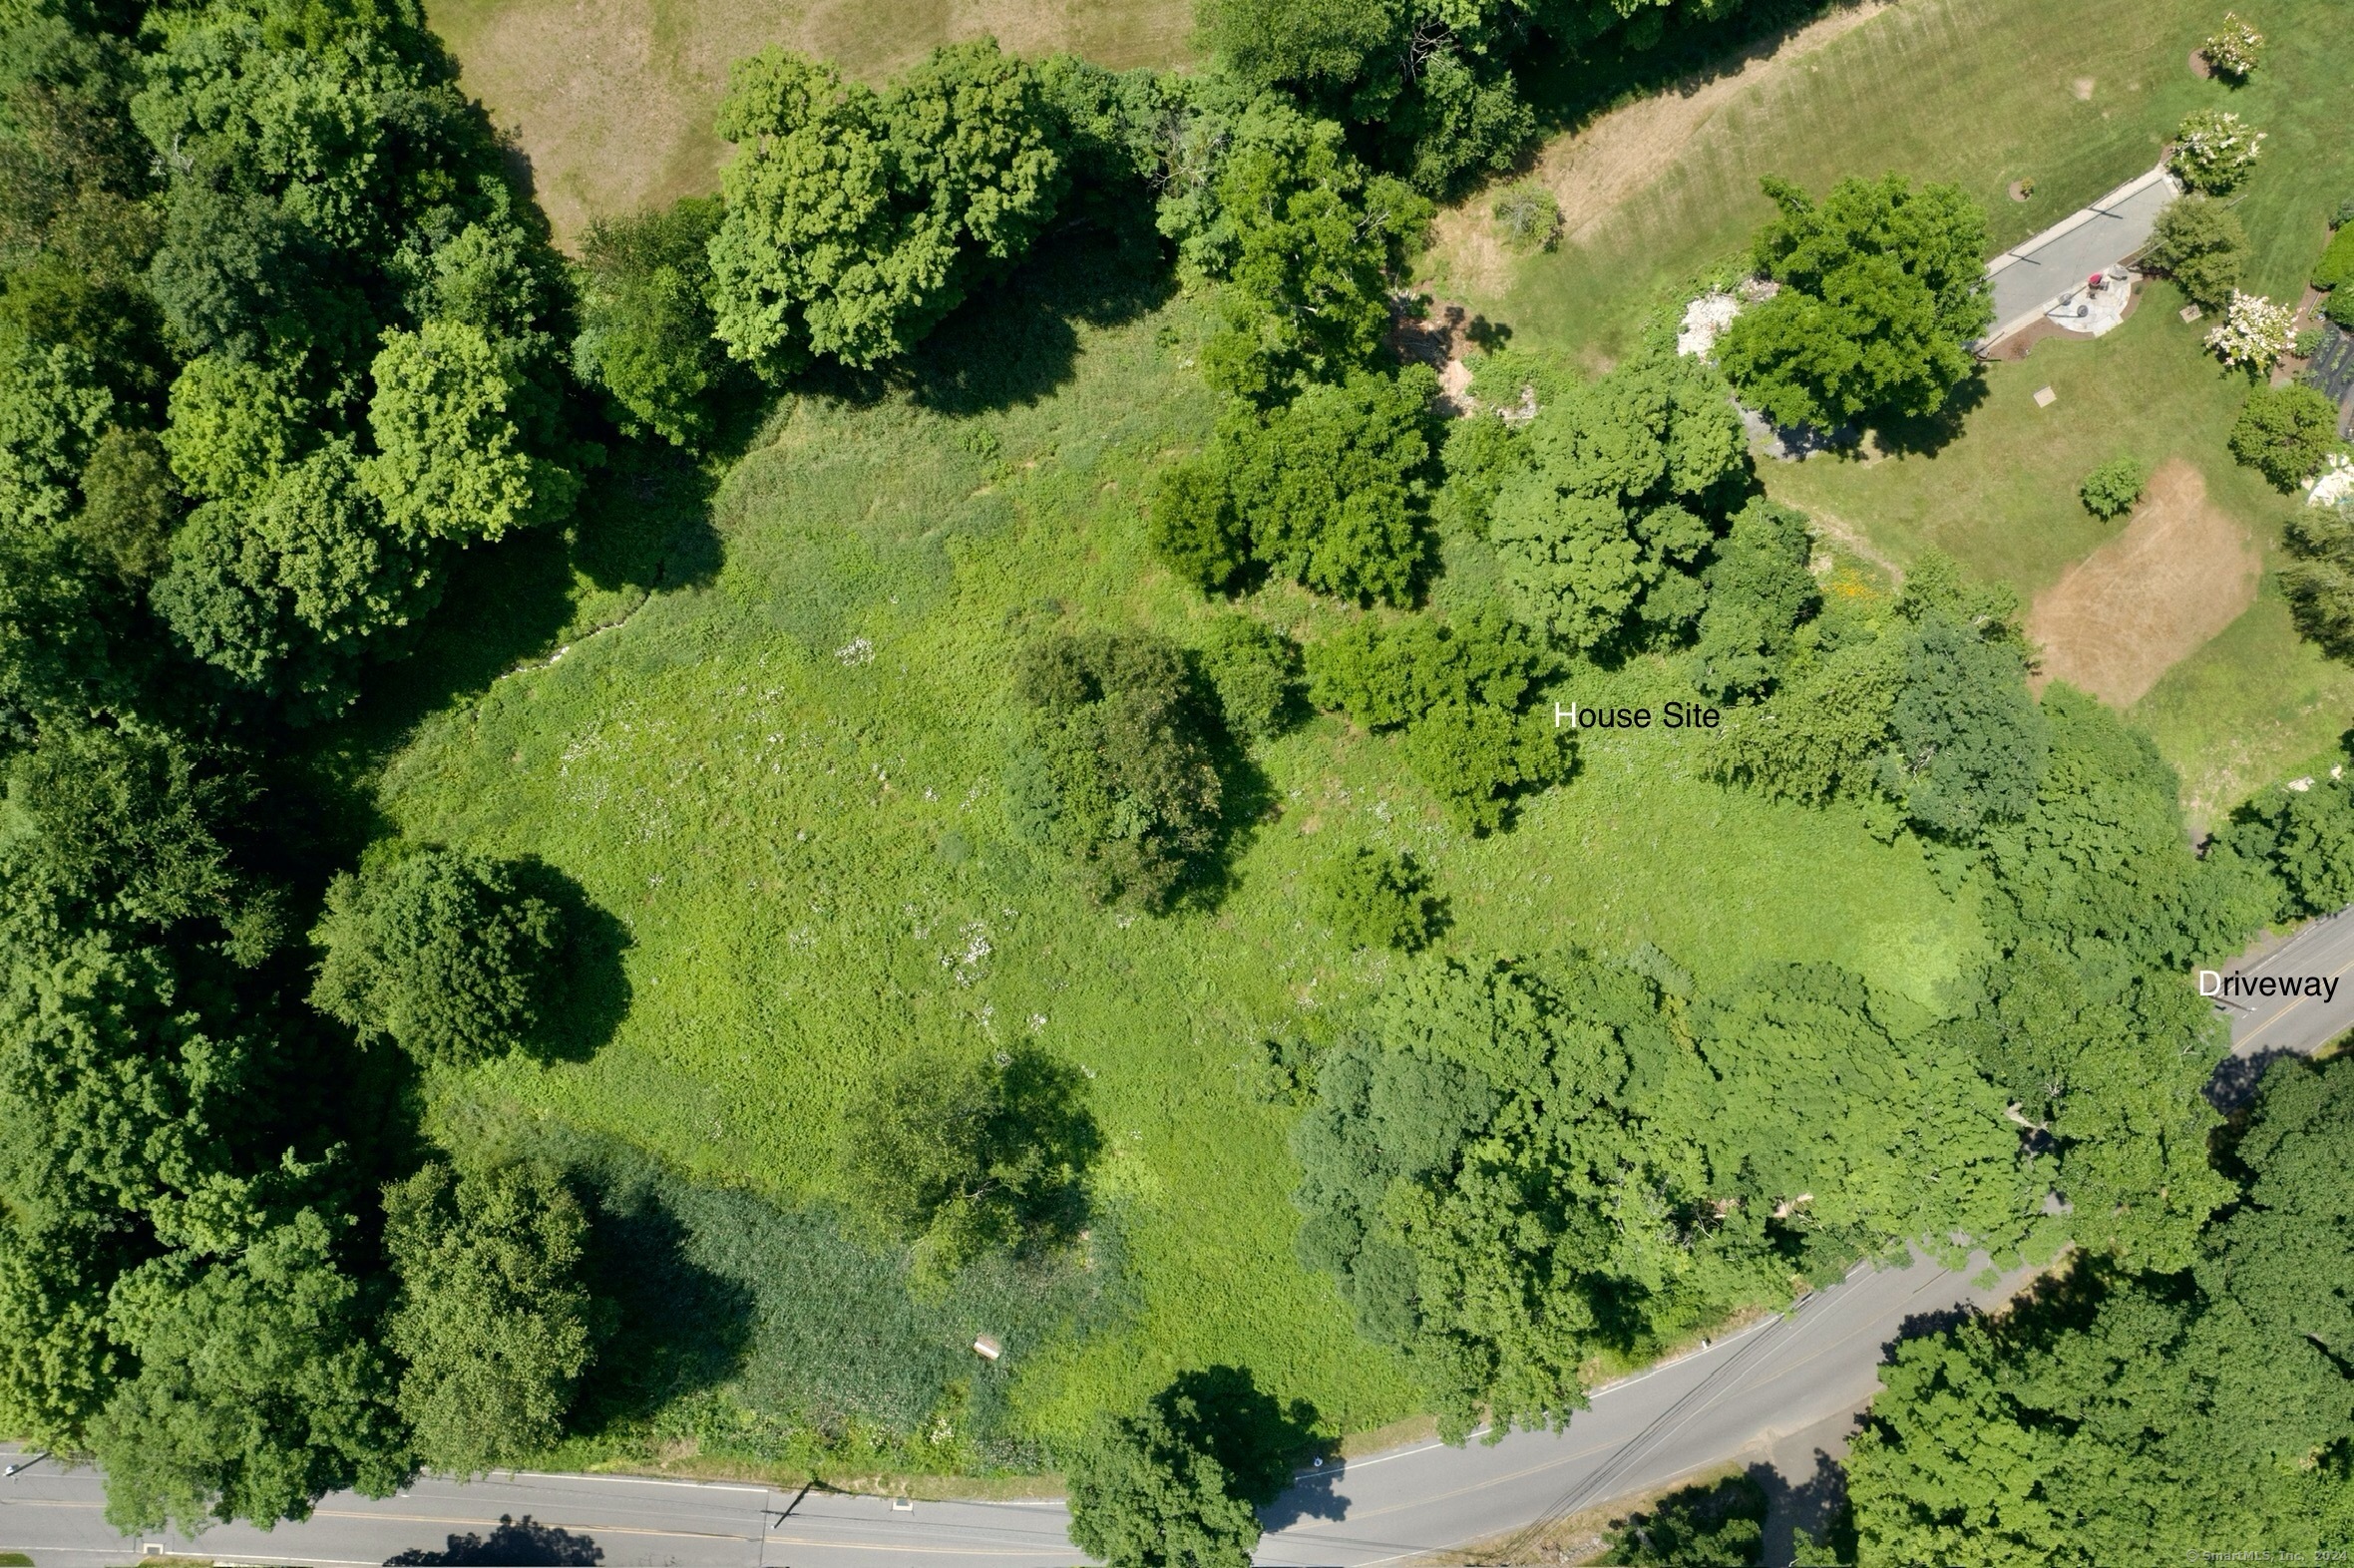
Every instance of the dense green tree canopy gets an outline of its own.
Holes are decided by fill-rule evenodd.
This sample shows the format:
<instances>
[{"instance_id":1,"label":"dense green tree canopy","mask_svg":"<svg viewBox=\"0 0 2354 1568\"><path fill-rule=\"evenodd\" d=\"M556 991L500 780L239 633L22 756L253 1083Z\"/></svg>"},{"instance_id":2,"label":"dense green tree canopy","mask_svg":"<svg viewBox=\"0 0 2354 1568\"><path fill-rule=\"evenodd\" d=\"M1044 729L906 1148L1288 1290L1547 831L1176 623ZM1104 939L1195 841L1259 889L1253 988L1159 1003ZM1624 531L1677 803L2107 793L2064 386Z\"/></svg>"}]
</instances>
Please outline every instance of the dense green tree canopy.
<instances>
[{"instance_id":1,"label":"dense green tree canopy","mask_svg":"<svg viewBox=\"0 0 2354 1568\"><path fill-rule=\"evenodd\" d=\"M1902 804L1912 823L1930 834L1969 841L1990 823L2016 819L2028 809L2044 770L2048 743L2044 719L2026 688L2025 658L2001 628L1971 628L1932 612L1914 621L1903 638L1901 672L1889 713L1891 745L1883 760L1881 788Z\"/></svg>"},{"instance_id":2,"label":"dense green tree canopy","mask_svg":"<svg viewBox=\"0 0 2354 1568\"><path fill-rule=\"evenodd\" d=\"M1701 613L1706 591L1699 577L1727 508L1735 504L1750 472L1745 437L1721 379L1707 367L1656 344L1593 384L1566 386L1547 400L1526 431L1527 462L1499 481L1488 532L1524 616L1580 650L1601 648L1629 634L1681 635Z\"/></svg>"},{"instance_id":3,"label":"dense green tree canopy","mask_svg":"<svg viewBox=\"0 0 2354 1568\"><path fill-rule=\"evenodd\" d=\"M1071 1068L1033 1050L969 1062L940 1050L916 1050L896 1058L851 1105L841 1124L838 1161L846 1191L859 1211L888 1235L914 1244L918 1273L927 1280L944 1280L987 1252L1066 1240L1075 1228L1077 1187L1099 1143L1095 1124L1080 1102L1080 1078Z\"/></svg>"},{"instance_id":4,"label":"dense green tree canopy","mask_svg":"<svg viewBox=\"0 0 2354 1568\"><path fill-rule=\"evenodd\" d=\"M2334 657L2354 660L2354 509L2343 506L2297 509L2284 530L2284 542L2293 561L2282 571L2280 581L2299 631Z\"/></svg>"},{"instance_id":5,"label":"dense green tree canopy","mask_svg":"<svg viewBox=\"0 0 2354 1568\"><path fill-rule=\"evenodd\" d=\"M1199 654L1202 669L1216 695L1226 730L1240 742L1267 740L1282 731L1293 718L1301 693L1301 654L1298 645L1278 629L1245 613L1222 616L1210 625Z\"/></svg>"},{"instance_id":6,"label":"dense green tree canopy","mask_svg":"<svg viewBox=\"0 0 2354 1568\"><path fill-rule=\"evenodd\" d=\"M832 68L776 48L736 64L716 129L739 150L722 174L725 214L708 244L716 330L731 354L771 380L792 374L817 356L867 368L903 355L957 305L985 266L1017 259L1056 209L1065 183L1062 157L1036 72L985 42L944 47L878 92L843 80Z\"/></svg>"},{"instance_id":7,"label":"dense green tree canopy","mask_svg":"<svg viewBox=\"0 0 2354 1568\"><path fill-rule=\"evenodd\" d=\"M401 1289L386 1326L385 1346L405 1363L395 1399L423 1465L465 1476L499 1465L515 1465L555 1444L593 1350L592 1305L579 1278L588 1225L580 1204L551 1171L518 1164L456 1175L445 1164L430 1163L385 1191L385 1244Z\"/></svg>"},{"instance_id":8,"label":"dense green tree canopy","mask_svg":"<svg viewBox=\"0 0 2354 1568\"><path fill-rule=\"evenodd\" d=\"M1026 646L1017 673L1017 691L1030 712L1029 734L1012 761L1007 783L1018 825L1026 834L1065 853L1092 897L1155 911L1165 909L1189 878L1202 873L1219 837L1223 785L1210 751L1216 722L1180 649L1160 638L1141 634L1092 633L1084 636L1056 635Z\"/></svg>"},{"instance_id":9,"label":"dense green tree canopy","mask_svg":"<svg viewBox=\"0 0 2354 1568\"><path fill-rule=\"evenodd\" d=\"M1516 797L1568 778L1572 765L1571 744L1547 712L1531 710L1541 685L1559 671L1557 661L1526 628L1491 609L1450 621L1422 615L1391 624L1365 618L1308 649L1311 700L1323 707L1340 709L1368 730L1399 732L1406 761L1458 821L1477 832L1503 827Z\"/></svg>"},{"instance_id":10,"label":"dense green tree canopy","mask_svg":"<svg viewBox=\"0 0 2354 1568\"><path fill-rule=\"evenodd\" d=\"M728 381L729 365L716 337L709 297L711 274L709 243L721 220L723 206L717 198L688 196L663 209L651 209L626 219L593 221L583 243L582 329L573 346L574 368L583 380L601 386L617 406L625 434L644 428L676 446L696 449L711 437L713 425L712 396Z\"/></svg>"},{"instance_id":11,"label":"dense green tree canopy","mask_svg":"<svg viewBox=\"0 0 2354 1568\"><path fill-rule=\"evenodd\" d=\"M2289 492L2318 473L2332 452L2339 450L2336 404L2316 388L2293 383L2282 387L2254 386L2228 437L2231 453L2241 465L2257 470L2280 491Z\"/></svg>"},{"instance_id":12,"label":"dense green tree canopy","mask_svg":"<svg viewBox=\"0 0 2354 1568\"><path fill-rule=\"evenodd\" d=\"M1280 1447L1281 1413L1233 1368L1183 1374L1131 1416L1104 1414L1066 1462L1072 1541L1113 1568L1247 1568L1262 1531L1253 1505L1272 1501L1288 1478L1291 1456Z\"/></svg>"},{"instance_id":13,"label":"dense green tree canopy","mask_svg":"<svg viewBox=\"0 0 2354 1568\"><path fill-rule=\"evenodd\" d=\"M1410 601L1425 549L1420 528L1426 495L1429 407L1436 385L1427 368L1413 367L1397 376L1358 372L1339 385L1314 385L1292 402L1256 420L1238 411L1220 434L1235 514L1249 532L1253 558L1274 574L1346 600L1402 604Z\"/></svg>"},{"instance_id":14,"label":"dense green tree canopy","mask_svg":"<svg viewBox=\"0 0 2354 1568\"><path fill-rule=\"evenodd\" d=\"M1847 1465L1861 1561L2099 1564L2199 1552L2224 1539L2235 1549L2306 1555L2354 1530L2354 1381L2345 1371L2347 1253L2348 1131L2354 1076L2341 1061L2319 1069L2295 1061L2275 1066L2237 1152L2250 1177L2243 1202L2204 1234L2192 1276L2129 1275L2088 1263L2005 1315L1900 1344Z\"/></svg>"},{"instance_id":15,"label":"dense green tree canopy","mask_svg":"<svg viewBox=\"0 0 2354 1568\"><path fill-rule=\"evenodd\" d=\"M345 1487L385 1496L405 1477L407 1462L384 1360L370 1343L361 1289L333 1262L333 1231L315 1210L306 1208L254 1235L234 1257L200 1268L180 1254L159 1259L126 1277L112 1292L109 1315L139 1363L139 1374L124 1384L91 1429L91 1449L107 1471L109 1521L128 1531L174 1524L195 1531L215 1520L304 1518L318 1495Z\"/></svg>"},{"instance_id":16,"label":"dense green tree canopy","mask_svg":"<svg viewBox=\"0 0 2354 1568\"><path fill-rule=\"evenodd\" d=\"M1276 123L1291 134L1238 147L1227 159L1217 186L1221 250L1196 247L1226 284L1219 297L1227 326L1204 349L1204 372L1214 388L1267 402L1303 385L1341 380L1353 370L1373 367L1390 322L1389 283L1430 214L1430 205L1393 178L1371 174L1347 152L1336 124L1290 120Z\"/></svg>"},{"instance_id":17,"label":"dense green tree canopy","mask_svg":"<svg viewBox=\"0 0 2354 1568\"><path fill-rule=\"evenodd\" d=\"M1700 618L1694 658L1696 685L1719 699L1759 695L1771 687L1794 646L1799 625L1814 617L1822 598L1809 570L1814 541L1804 515L1760 497L1736 515L1703 575L1708 603Z\"/></svg>"},{"instance_id":18,"label":"dense green tree canopy","mask_svg":"<svg viewBox=\"0 0 2354 1568\"><path fill-rule=\"evenodd\" d=\"M1842 179L1819 201L1786 181L1767 179L1765 190L1780 211L1755 239L1755 264L1780 291L1744 311L1718 342L1722 364L1743 398L1779 424L1835 427L1859 419L1919 417L1942 410L1952 389L1975 372L1967 344L1995 323L1985 271L1986 215L1957 186L1932 184L1917 189L1893 173L1876 182Z\"/></svg>"},{"instance_id":19,"label":"dense green tree canopy","mask_svg":"<svg viewBox=\"0 0 2354 1568\"><path fill-rule=\"evenodd\" d=\"M1950 1254L1959 1235L2001 1251L2027 1237L2041 1194L1994 1088L1925 1038L1898 1039L1878 1024L1861 981L1833 971L1795 969L1700 1003L1627 969L1576 960L1550 970L1443 962L1412 973L1384 993L1363 1026L1318 1063L1316 1102L1296 1130L1304 1260L1336 1274L1365 1334L1405 1352L1440 1414L1442 1433L1458 1439L1484 1415L1496 1425L1557 1424L1586 1401L1578 1369L1599 1352L1638 1357L1739 1307L1780 1300L1792 1275L1851 1246L1872 1251L1912 1240Z\"/></svg>"},{"instance_id":20,"label":"dense green tree canopy","mask_svg":"<svg viewBox=\"0 0 2354 1568\"><path fill-rule=\"evenodd\" d=\"M327 891L326 910L312 939L324 953L311 998L315 1004L368 1038L387 1037L425 1063L462 1065L533 1044L559 998L554 992L567 936L559 910L532 888L529 868L460 850L420 847L365 865L357 875L339 875Z\"/></svg>"}]
</instances>

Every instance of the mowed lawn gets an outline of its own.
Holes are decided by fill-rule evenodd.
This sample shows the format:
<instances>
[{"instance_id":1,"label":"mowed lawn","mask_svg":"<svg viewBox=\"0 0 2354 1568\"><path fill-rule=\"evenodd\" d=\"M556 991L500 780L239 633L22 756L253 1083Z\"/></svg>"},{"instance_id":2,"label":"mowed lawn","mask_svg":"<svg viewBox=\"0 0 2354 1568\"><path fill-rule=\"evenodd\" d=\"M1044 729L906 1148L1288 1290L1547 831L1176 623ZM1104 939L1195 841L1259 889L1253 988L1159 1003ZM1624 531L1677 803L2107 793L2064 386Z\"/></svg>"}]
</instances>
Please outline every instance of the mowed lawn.
<instances>
[{"instance_id":1,"label":"mowed lawn","mask_svg":"<svg viewBox=\"0 0 2354 1568\"><path fill-rule=\"evenodd\" d=\"M1958 182L1990 211L1994 246L2012 245L2155 163L2185 112L2212 103L2236 109L2272 135L2240 210L2257 247L2257 286L2291 292L2324 238L2323 218L2354 189L2354 150L2342 133L2341 99L2354 59L2343 8L2329 0L2262 0L2239 9L2269 36L2263 67L2245 89L2196 78L2186 58L2223 13L2207 0L2089 0L2060 7L2035 0L1901 0L1844 29L1820 26L1740 77L1732 89L1697 78L1676 94L1708 108L1691 120L1644 107L1586 128L1547 155L1566 172L1573 213L1581 182L1607 183L1616 198L1604 212L1580 215L1570 239L1479 287L1481 271L1438 279L1521 335L1593 363L1612 357L1687 278L1738 253L1771 209L1758 189L1761 176L1781 175L1817 191L1844 176L1899 172L1917 179ZM1617 123L1661 132L1644 148L1623 147ZM2011 184L2033 179L2030 200L2011 200Z\"/></svg>"},{"instance_id":2,"label":"mowed lawn","mask_svg":"<svg viewBox=\"0 0 2354 1568\"><path fill-rule=\"evenodd\" d=\"M1067 50L1115 68L1168 65L1186 57L1193 23L1191 0L427 0L428 19L459 62L463 89L481 100L530 165L539 199L563 240L573 241L591 219L714 190L727 149L710 130L732 61L775 44L833 61L851 76L877 82L941 44L993 35L1005 48L1031 56Z\"/></svg>"},{"instance_id":3,"label":"mowed lawn","mask_svg":"<svg viewBox=\"0 0 2354 1568\"><path fill-rule=\"evenodd\" d=\"M2027 603L2131 521L2102 521L2083 508L2077 489L2095 466L2124 454L2153 465L2179 457L2201 473L2209 501L2244 527L2263 552L2268 568L2255 603L2222 633L2170 669L2131 710L2181 773L2192 820L2208 825L2257 787L2328 763L2354 712L2354 671L2326 659L2295 634L2275 581L2281 526L2297 503L2231 460L2224 442L2248 389L2244 378L2224 374L2202 347L2203 323L2186 325L2175 316L2183 301L2170 284L2158 283L2119 329L2098 340L2044 339L2021 361L1988 365L1985 401L1967 414L1961 437L1934 451L1900 452L1865 462L1825 458L1765 465L1765 478L1776 497L1864 534L1900 561L1933 546L1978 575L2013 586ZM2051 407L2037 407L2033 394L2048 385L2057 396Z\"/></svg>"},{"instance_id":4,"label":"mowed lawn","mask_svg":"<svg viewBox=\"0 0 2354 1568\"><path fill-rule=\"evenodd\" d=\"M1444 945L1467 954L1658 946L1697 974L1724 978L1770 960L1829 960L1932 1009L1980 949L1974 912L1943 897L1915 849L1877 843L1850 814L1774 806L1700 778L1696 753L1662 731L1588 748L1577 779L1530 804L1513 831L1477 841L1448 826L1388 744L1321 718L1266 748L1241 790L1263 809L1239 834L1229 885L1214 905L1152 920L1094 908L1007 826L998 773L1017 728L1007 671L1021 639L1059 626L1157 626L1183 639L1213 610L1148 562L1140 512L1155 470L1205 438L1214 407L1190 365L1201 324L1186 301L1053 331L1037 308L985 297L950 326L924 367L933 398L791 399L720 487L712 513L723 561L703 582L658 590L630 621L431 714L382 772L380 808L406 834L547 857L626 924L629 1006L612 1039L584 1063L496 1065L431 1086L446 1116L539 1119L627 1141L693 1178L795 1205L828 1200L838 1111L884 1060L923 1041L977 1052L1030 1039L1084 1067L1107 1150L1092 1187L1132 1271L1133 1311L1090 1337L1022 1348L1010 1404L1030 1432L1053 1434L1139 1397L1181 1368L1234 1363L1348 1430L1407 1414L1413 1397L1396 1362L1359 1339L1331 1287L1295 1261L1289 1107L1258 1098L1251 1070L1271 1035L1318 1032L1383 980L1393 961L1341 951L1314 918L1313 872L1342 845L1371 840L1410 848L1432 871L1453 920ZM1643 665L1565 685L1562 696L1672 690L1664 667ZM1299 626L1339 613L1296 594L1267 594L1258 611Z\"/></svg>"},{"instance_id":5,"label":"mowed lawn","mask_svg":"<svg viewBox=\"0 0 2354 1568\"><path fill-rule=\"evenodd\" d=\"M1495 271L1460 265L1466 298L1531 343L1593 365L1607 362L1709 269L1736 258L1768 210L1758 177L1780 173L1818 190L1845 174L1960 182L1990 211L1995 246L2012 244L2153 164L2184 113L2207 104L2234 109L2269 135L2264 154L2235 206L2253 241L2249 287L2292 301L2325 241L2327 216L2354 192L2354 143L2343 134L2343 89L2354 76L2354 30L2330 0L2264 0L2239 8L2269 39L2261 69L2243 89L2194 76L2187 57L2223 12L2202 0L2095 0L2059 7L2019 0L1903 0L1845 27L1820 26L1753 64L1735 86L1688 85L1707 112L1676 124L1672 145L1647 148L1632 181L1621 128L1669 123L1656 105L1620 112L1550 150L1545 165L1620 180L1612 200L1557 250ZM2268 570L2253 608L2170 672L2133 708L2182 775L2194 819L2209 822L2256 787L2327 763L2354 708L2354 676L2297 640L2274 582L2280 528L2293 503L2232 462L2223 443L2247 387L2201 351L2202 331L2174 319L2182 299L2159 283L2124 328L2099 342L2042 341L2024 363L1995 363L1958 436L1868 464L1824 459L1766 466L1767 485L1784 500L1824 515L1900 564L1931 545L2031 598L2127 524L2095 520L2075 497L2085 473L2112 455L2185 459L2203 475L2209 496L2262 546ZM1474 202L1446 230L1477 239L1480 210ZM1460 237L1433 260L1477 259ZM2032 200L2013 201L2007 192L2020 179L2035 181ZM2060 401L2039 410L2031 394L2048 383Z\"/></svg>"}]
</instances>

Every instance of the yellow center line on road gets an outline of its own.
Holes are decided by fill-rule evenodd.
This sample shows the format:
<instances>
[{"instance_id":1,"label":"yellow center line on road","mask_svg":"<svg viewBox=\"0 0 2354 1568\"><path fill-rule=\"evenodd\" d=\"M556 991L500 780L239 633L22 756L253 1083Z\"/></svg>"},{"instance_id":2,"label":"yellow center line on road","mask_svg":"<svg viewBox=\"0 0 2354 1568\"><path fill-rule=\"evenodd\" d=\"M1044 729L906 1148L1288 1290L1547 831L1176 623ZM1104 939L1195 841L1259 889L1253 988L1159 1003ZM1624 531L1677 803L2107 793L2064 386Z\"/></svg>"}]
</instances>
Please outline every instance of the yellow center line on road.
<instances>
[{"instance_id":1,"label":"yellow center line on road","mask_svg":"<svg viewBox=\"0 0 2354 1568\"><path fill-rule=\"evenodd\" d=\"M2300 993L2286 1002L2254 1028L2236 1045L2244 1045L2252 1042L2288 1013L2304 1002L2316 998ZM2350 961L2324 979L2335 979L2343 977L2354 970L2354 961Z\"/></svg>"},{"instance_id":2,"label":"yellow center line on road","mask_svg":"<svg viewBox=\"0 0 2354 1568\"><path fill-rule=\"evenodd\" d=\"M96 1501L78 1501L63 1499L24 1498L10 1498L0 1502L0 1507L58 1507L96 1510L103 1507L103 1503Z\"/></svg>"}]
</instances>

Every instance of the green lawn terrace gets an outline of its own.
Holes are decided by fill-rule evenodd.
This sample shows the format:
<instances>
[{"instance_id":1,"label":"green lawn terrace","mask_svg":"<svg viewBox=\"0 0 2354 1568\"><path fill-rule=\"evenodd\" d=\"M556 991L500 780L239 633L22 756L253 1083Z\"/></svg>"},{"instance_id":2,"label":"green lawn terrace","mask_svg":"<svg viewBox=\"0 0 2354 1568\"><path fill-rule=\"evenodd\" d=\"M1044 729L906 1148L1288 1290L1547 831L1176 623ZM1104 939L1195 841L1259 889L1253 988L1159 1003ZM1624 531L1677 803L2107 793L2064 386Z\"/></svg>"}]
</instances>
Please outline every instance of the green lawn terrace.
<instances>
[{"instance_id":1,"label":"green lawn terrace","mask_svg":"<svg viewBox=\"0 0 2354 1568\"><path fill-rule=\"evenodd\" d=\"M1736 272L1750 235L1770 210L1757 184L1771 173L1818 192L1846 174L1954 181L1987 209L1997 255L2154 167L2183 116L2195 107L2225 107L2267 134L2262 156L2232 202L2251 239L2246 287L2294 303L2327 238L2327 219L2354 191L2354 156L2336 129L2336 89L2354 63L2336 8L2309 0L2269 6L2253 18L2269 40L2260 68L2239 87L2196 70L2190 57L2221 12L2189 0L2039 7L2013 0L1929 1L1836 9L1660 94L1627 104L1549 145L1534 171L1561 198L1565 227L1552 251L1514 259L1489 238L1486 194L1441 216L1424 286L1512 329L1511 342L1600 368L1625 352L1637 333ZM2223 441L2247 389L2202 347L2211 320L2181 324L2179 292L2161 279L2145 285L2131 317L2100 339L2043 338L2020 361L1989 364L1983 385L1932 430L1876 432L1857 456L1761 463L1768 491L1811 515L1827 546L1897 573L1924 548L1946 550L1974 574L2015 588L2025 608L2136 522L2093 518L2076 494L2093 467L2124 454L2159 469L2177 459L2196 474L2214 558L2180 571L2173 606L2129 590L2110 607L2117 623L2200 621L2203 607L2180 601L2206 575L2244 610L2202 641L2134 649L2146 670L2123 705L2180 773L2192 822L2210 826L2251 791L2334 761L2354 679L2296 636L2276 584L2281 529L2297 502L2233 463ZM2250 591L2236 562L2250 550L2259 561Z\"/></svg>"}]
</instances>

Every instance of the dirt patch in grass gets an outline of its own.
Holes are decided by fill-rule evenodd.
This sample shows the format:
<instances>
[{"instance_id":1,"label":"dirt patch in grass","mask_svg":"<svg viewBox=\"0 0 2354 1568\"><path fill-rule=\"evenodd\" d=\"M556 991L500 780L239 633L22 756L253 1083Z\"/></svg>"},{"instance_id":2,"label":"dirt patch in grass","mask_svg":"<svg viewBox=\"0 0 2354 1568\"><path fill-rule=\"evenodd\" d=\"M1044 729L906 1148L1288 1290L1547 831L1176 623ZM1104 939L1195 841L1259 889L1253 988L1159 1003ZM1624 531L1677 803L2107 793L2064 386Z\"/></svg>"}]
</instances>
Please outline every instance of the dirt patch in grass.
<instances>
[{"instance_id":1,"label":"dirt patch in grass","mask_svg":"<svg viewBox=\"0 0 2354 1568\"><path fill-rule=\"evenodd\" d=\"M1114 67L1169 64L1185 57L1192 22L1189 0L432 0L429 17L460 62L463 88L480 99L530 164L538 196L564 242L572 242L592 218L715 189L727 149L710 132L730 62L776 43L833 61L853 76L876 82L943 43L986 36L1025 56L1069 49Z\"/></svg>"},{"instance_id":2,"label":"dirt patch in grass","mask_svg":"<svg viewBox=\"0 0 2354 1568\"><path fill-rule=\"evenodd\" d=\"M1694 137L1735 97L1782 72L1888 9L1888 0L1861 0L1803 27L1763 41L1729 60L1724 68L1606 113L1582 129L1547 144L1531 176L1553 193L1561 211L1560 243L1580 244L1624 202L1644 192L1670 169ZM1497 241L1488 209L1490 198L1482 193L1441 212L1432 229L1434 257L1446 277L1479 294L1500 294L1508 284L1515 257Z\"/></svg>"},{"instance_id":3,"label":"dirt patch in grass","mask_svg":"<svg viewBox=\"0 0 2354 1568\"><path fill-rule=\"evenodd\" d=\"M2220 633L2255 601L2262 560L2245 527L2208 501L2203 476L2178 457L2159 467L2126 530L2081 561L2035 600L2026 627L2043 651L2042 680L2065 679L2121 709L2130 706L2156 685L2166 670Z\"/></svg>"}]
</instances>

